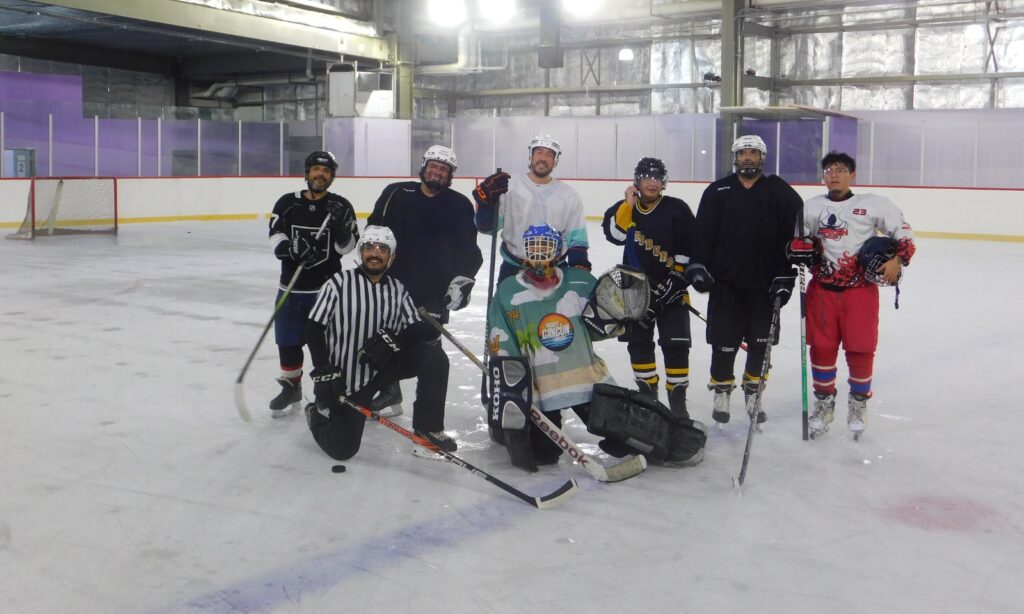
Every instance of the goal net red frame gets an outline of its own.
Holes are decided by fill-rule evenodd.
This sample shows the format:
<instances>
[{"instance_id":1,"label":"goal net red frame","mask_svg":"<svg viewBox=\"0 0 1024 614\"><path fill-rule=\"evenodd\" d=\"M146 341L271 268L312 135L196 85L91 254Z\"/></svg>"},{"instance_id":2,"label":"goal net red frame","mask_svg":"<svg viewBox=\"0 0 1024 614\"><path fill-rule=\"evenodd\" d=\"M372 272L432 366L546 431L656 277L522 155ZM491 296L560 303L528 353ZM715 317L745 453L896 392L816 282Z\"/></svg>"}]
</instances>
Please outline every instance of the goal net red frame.
<instances>
[{"instance_id":1,"label":"goal net red frame","mask_svg":"<svg viewBox=\"0 0 1024 614\"><path fill-rule=\"evenodd\" d=\"M7 238L14 239L32 239L39 237L78 234L118 234L117 177L36 177L31 179L25 217L19 229Z\"/></svg>"}]
</instances>

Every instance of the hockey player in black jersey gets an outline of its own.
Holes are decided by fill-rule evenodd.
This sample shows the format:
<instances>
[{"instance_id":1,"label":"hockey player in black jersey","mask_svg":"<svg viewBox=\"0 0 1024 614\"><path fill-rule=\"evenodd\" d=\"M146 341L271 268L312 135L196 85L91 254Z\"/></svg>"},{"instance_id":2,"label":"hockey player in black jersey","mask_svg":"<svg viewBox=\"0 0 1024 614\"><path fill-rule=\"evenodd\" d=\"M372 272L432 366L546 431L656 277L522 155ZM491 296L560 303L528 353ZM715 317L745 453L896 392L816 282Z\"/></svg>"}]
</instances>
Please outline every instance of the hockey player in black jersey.
<instances>
[{"instance_id":1,"label":"hockey player in black jersey","mask_svg":"<svg viewBox=\"0 0 1024 614\"><path fill-rule=\"evenodd\" d=\"M423 155L420 172L420 182L408 181L388 185L378 199L366 223L391 228L401 249L388 273L403 283L417 307L423 307L442 323L448 322L449 312L463 309L469 302L476 275L484 261L477 243L477 231L473 221L474 209L468 198L450 188L457 165L456 153L448 147L433 145ZM394 405L401 401L401 393L396 384L381 393L371 406L375 410ZM448 358L441 347L439 336L435 333L429 343L434 359L448 366ZM380 415L393 416L401 412L397 410L382 411Z\"/></svg>"},{"instance_id":2,"label":"hockey player in black jersey","mask_svg":"<svg viewBox=\"0 0 1024 614\"><path fill-rule=\"evenodd\" d=\"M652 288L650 304L646 317L640 322L627 324L626 332L618 339L626 343L637 385L642 394L657 400L659 379L655 357L654 330L656 326L665 363L666 384L670 408L678 415L686 415L686 392L689 382L690 324L686 288L689 284L683 274L691 252L691 240L695 223L694 216L686 202L664 194L668 173L663 161L652 157L644 157L636 164L633 184L626 189L625 198L618 201L605 212L603 223L604 234L611 243L624 246L622 263L644 271Z\"/></svg>"},{"instance_id":3,"label":"hockey player in black jersey","mask_svg":"<svg viewBox=\"0 0 1024 614\"><path fill-rule=\"evenodd\" d=\"M754 398L759 387L775 298L784 306L792 294L796 274L786 259L786 246L794 236L802 198L779 176L763 176L767 148L760 136L744 135L732 144L735 172L710 184L703 193L697 213L693 252L685 273L694 290L709 292L707 340L712 347L710 390L714 391L713 418L721 424L730 419L730 396L735 387L734 363L742 341L747 341L747 352L742 384L746 399ZM765 412L758 411L757 422L765 422Z\"/></svg>"},{"instance_id":4,"label":"hockey player in black jersey","mask_svg":"<svg viewBox=\"0 0 1024 614\"><path fill-rule=\"evenodd\" d=\"M269 235L274 254L282 262L277 299L279 303L300 266L298 277L275 318L275 338L279 351L281 374L278 380L283 390L270 402L271 416L278 417L291 413L300 407L302 398L301 384L305 322L322 284L332 275L340 270L340 256L353 250L358 238L358 230L353 207L346 198L327 191L335 177L338 165L334 156L327 151L314 151L305 158L304 166L307 189L283 195L274 206L270 222ZM325 228L317 235L327 216L331 216Z\"/></svg>"}]
</instances>

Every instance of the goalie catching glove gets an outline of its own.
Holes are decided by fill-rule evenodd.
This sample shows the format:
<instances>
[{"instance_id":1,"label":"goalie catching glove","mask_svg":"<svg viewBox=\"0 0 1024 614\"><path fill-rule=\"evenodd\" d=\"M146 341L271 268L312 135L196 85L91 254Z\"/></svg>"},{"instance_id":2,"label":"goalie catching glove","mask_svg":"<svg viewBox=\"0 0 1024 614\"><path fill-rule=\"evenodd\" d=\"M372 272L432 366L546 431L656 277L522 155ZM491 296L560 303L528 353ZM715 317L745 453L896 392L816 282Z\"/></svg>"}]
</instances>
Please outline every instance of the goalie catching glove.
<instances>
[{"instance_id":1,"label":"goalie catching glove","mask_svg":"<svg viewBox=\"0 0 1024 614\"><path fill-rule=\"evenodd\" d=\"M601 339L617 336L623 332L623 323L630 321L639 321L647 312L651 293L646 275L634 268L623 265L618 265L599 278L581 316L593 337Z\"/></svg>"}]
</instances>

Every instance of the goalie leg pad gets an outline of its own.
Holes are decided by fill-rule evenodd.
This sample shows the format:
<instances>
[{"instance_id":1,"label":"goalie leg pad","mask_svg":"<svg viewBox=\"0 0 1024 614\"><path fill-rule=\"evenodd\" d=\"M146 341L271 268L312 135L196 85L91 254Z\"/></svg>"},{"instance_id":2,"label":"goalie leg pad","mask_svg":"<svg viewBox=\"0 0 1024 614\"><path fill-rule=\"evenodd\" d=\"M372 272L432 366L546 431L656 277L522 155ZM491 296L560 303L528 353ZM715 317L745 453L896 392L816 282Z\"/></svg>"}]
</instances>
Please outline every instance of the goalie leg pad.
<instances>
[{"instance_id":1,"label":"goalie leg pad","mask_svg":"<svg viewBox=\"0 0 1024 614\"><path fill-rule=\"evenodd\" d=\"M625 322L642 320L647 310L650 298L650 287L646 275L637 269L623 265L619 265L600 276L582 314L582 318L590 330L600 337L609 337L616 336L622 332L622 326Z\"/></svg>"},{"instance_id":2,"label":"goalie leg pad","mask_svg":"<svg viewBox=\"0 0 1024 614\"><path fill-rule=\"evenodd\" d=\"M532 472L538 470L533 455L529 431L529 413L532 400L532 380L529 366L524 358L492 356L489 363L491 382L491 395L489 417L489 427L499 429L503 434L504 441L511 463L515 466Z\"/></svg>"},{"instance_id":3,"label":"goalie leg pad","mask_svg":"<svg viewBox=\"0 0 1024 614\"><path fill-rule=\"evenodd\" d=\"M671 446L670 433L670 411L657 401L621 387L605 384L595 384L593 392L588 430L596 435L603 436L628 446L637 452L645 454L653 463L664 460Z\"/></svg>"}]
</instances>

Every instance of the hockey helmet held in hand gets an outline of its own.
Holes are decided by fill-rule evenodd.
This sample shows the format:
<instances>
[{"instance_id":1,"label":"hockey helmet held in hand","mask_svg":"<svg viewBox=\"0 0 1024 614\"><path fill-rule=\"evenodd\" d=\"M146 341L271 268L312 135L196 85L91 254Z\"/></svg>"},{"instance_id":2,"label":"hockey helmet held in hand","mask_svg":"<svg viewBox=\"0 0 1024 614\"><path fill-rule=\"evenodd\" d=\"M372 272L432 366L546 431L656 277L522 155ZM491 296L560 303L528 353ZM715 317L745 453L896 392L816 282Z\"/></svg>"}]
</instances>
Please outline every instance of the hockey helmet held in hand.
<instances>
[{"instance_id":1,"label":"hockey helmet held in hand","mask_svg":"<svg viewBox=\"0 0 1024 614\"><path fill-rule=\"evenodd\" d=\"M639 160L634 170L634 184L639 186L641 179L648 178L657 179L664 185L667 181L667 168L662 160L654 157L644 157Z\"/></svg>"},{"instance_id":2,"label":"hockey helmet held in hand","mask_svg":"<svg viewBox=\"0 0 1024 614\"><path fill-rule=\"evenodd\" d=\"M884 264L896 256L898 245L895 239L885 236L878 236L865 241L858 254L858 263L863 267L865 279L880 286L897 285L902 277L902 271L899 279L894 283L887 282L878 270Z\"/></svg>"}]
</instances>

